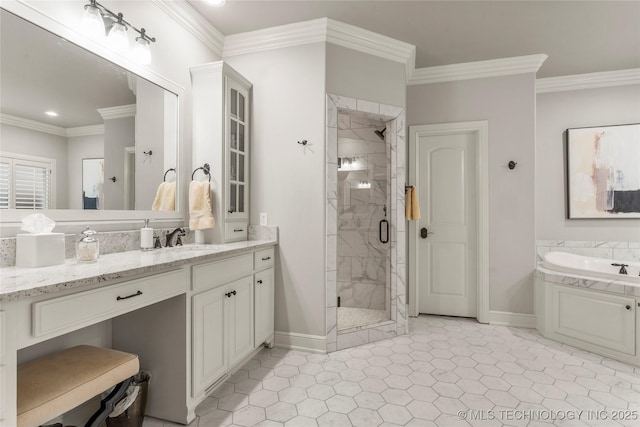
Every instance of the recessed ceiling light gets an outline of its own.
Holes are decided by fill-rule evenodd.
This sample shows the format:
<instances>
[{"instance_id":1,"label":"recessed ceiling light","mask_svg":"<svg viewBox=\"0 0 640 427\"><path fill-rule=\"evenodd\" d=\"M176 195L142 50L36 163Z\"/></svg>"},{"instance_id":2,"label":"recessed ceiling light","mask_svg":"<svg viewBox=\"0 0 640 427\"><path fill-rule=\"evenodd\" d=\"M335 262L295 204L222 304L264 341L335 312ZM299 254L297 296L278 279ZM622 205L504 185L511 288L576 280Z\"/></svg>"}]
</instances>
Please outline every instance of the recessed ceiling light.
<instances>
[{"instance_id":1,"label":"recessed ceiling light","mask_svg":"<svg viewBox=\"0 0 640 427\"><path fill-rule=\"evenodd\" d=\"M44 113L47 115L53 117L57 117L58 115L59 114L53 111L48 111Z\"/></svg>"},{"instance_id":2,"label":"recessed ceiling light","mask_svg":"<svg viewBox=\"0 0 640 427\"><path fill-rule=\"evenodd\" d=\"M215 7L219 7L223 6L226 2L226 0L203 0L207 3Z\"/></svg>"}]
</instances>

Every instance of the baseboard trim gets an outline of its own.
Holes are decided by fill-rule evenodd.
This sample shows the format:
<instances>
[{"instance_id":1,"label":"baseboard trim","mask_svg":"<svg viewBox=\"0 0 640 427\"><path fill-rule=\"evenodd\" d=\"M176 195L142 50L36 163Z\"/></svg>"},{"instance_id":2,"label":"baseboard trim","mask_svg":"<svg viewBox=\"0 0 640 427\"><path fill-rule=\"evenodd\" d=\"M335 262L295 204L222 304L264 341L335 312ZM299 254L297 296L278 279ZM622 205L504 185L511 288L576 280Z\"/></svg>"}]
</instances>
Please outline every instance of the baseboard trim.
<instances>
[{"instance_id":1,"label":"baseboard trim","mask_svg":"<svg viewBox=\"0 0 640 427\"><path fill-rule=\"evenodd\" d=\"M536 328L536 316L533 314L526 314L491 310L489 313L489 324L499 326L507 326L529 328Z\"/></svg>"},{"instance_id":2,"label":"baseboard trim","mask_svg":"<svg viewBox=\"0 0 640 427\"><path fill-rule=\"evenodd\" d=\"M326 354L326 337L314 335L280 331L275 331L275 346L281 348L303 351L322 354Z\"/></svg>"}]
</instances>

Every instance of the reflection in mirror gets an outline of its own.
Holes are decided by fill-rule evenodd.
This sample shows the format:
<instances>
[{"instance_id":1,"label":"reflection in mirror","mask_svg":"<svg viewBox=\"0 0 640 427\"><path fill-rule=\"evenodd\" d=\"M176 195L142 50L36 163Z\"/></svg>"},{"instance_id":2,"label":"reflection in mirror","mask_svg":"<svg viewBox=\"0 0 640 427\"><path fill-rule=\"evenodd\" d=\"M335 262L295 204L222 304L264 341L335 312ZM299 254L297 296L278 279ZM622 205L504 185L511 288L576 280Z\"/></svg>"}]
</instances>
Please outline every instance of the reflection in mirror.
<instances>
[{"instance_id":1,"label":"reflection in mirror","mask_svg":"<svg viewBox=\"0 0 640 427\"><path fill-rule=\"evenodd\" d=\"M104 195L103 191L104 175L104 158L99 158L95 159L82 159L82 198L83 202L82 207L84 209L104 209L103 203Z\"/></svg>"},{"instance_id":2,"label":"reflection in mirror","mask_svg":"<svg viewBox=\"0 0 640 427\"><path fill-rule=\"evenodd\" d=\"M4 10L0 9L0 170L0 209L50 209L151 210L157 192L167 170L176 168L178 132L178 96L173 93ZM163 203L162 210L175 210L175 204ZM177 175L171 172L166 180L175 181Z\"/></svg>"}]
</instances>

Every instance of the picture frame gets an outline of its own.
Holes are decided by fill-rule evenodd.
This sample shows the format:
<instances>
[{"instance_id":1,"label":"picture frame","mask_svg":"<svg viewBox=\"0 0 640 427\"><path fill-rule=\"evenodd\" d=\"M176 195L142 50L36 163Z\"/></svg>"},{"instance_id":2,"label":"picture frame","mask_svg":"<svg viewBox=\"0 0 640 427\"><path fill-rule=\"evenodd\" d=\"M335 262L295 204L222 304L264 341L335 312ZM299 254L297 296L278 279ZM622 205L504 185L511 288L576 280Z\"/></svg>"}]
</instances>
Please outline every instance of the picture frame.
<instances>
[{"instance_id":1,"label":"picture frame","mask_svg":"<svg viewBox=\"0 0 640 427\"><path fill-rule=\"evenodd\" d=\"M624 124L607 126L572 128L566 130L567 219L599 219L640 218L640 124Z\"/></svg>"}]
</instances>

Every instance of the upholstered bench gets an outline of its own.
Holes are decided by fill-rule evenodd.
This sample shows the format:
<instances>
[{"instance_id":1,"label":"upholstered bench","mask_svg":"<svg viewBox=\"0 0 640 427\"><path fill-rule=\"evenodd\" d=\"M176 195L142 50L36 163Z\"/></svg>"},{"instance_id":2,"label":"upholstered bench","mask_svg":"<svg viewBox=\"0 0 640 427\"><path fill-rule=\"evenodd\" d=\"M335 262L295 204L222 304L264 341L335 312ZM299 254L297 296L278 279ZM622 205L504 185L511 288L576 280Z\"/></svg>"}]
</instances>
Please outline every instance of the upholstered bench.
<instances>
[{"instance_id":1,"label":"upholstered bench","mask_svg":"<svg viewBox=\"0 0 640 427\"><path fill-rule=\"evenodd\" d=\"M124 395L132 377L139 371L139 361L137 355L109 349L82 345L30 361L18 366L17 375L17 427L35 427L63 414L111 388L117 386L101 403L101 408L91 417L85 426L98 426L113 409L113 405Z\"/></svg>"}]
</instances>

